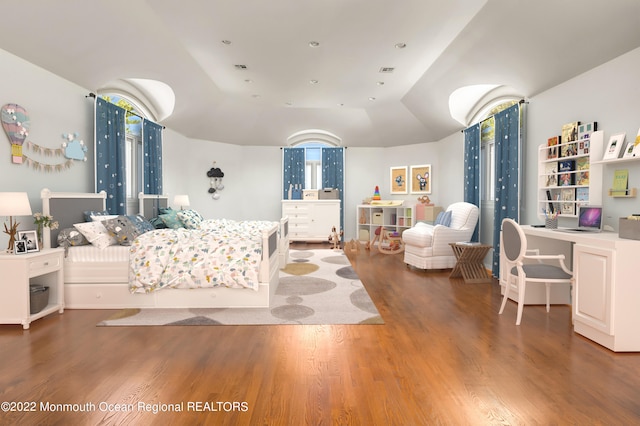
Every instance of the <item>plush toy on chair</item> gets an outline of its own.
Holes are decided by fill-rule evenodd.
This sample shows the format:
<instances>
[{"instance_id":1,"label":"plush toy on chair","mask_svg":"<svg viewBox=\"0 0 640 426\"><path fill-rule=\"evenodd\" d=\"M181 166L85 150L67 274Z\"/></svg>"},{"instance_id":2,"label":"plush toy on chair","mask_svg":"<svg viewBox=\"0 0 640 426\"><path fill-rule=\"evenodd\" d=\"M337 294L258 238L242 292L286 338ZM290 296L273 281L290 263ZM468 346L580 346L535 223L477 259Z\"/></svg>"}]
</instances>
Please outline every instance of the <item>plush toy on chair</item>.
<instances>
[{"instance_id":1,"label":"plush toy on chair","mask_svg":"<svg viewBox=\"0 0 640 426\"><path fill-rule=\"evenodd\" d=\"M449 243L470 241L478 221L478 206L465 202L458 202L450 205L445 211L440 213L434 224L418 223L413 227L403 232L402 237L404 245L404 263L420 269L440 269L453 268L456 263L456 258Z\"/></svg>"}]
</instances>

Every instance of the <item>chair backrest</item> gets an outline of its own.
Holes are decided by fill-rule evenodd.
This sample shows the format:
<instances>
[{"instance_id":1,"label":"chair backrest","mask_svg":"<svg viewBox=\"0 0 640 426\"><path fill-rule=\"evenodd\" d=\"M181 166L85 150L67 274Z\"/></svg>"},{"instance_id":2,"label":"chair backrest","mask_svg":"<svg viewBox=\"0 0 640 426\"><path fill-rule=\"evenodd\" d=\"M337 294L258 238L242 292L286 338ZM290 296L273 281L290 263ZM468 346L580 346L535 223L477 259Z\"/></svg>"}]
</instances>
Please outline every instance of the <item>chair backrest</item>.
<instances>
[{"instance_id":1,"label":"chair backrest","mask_svg":"<svg viewBox=\"0 0 640 426\"><path fill-rule=\"evenodd\" d=\"M512 219L506 218L502 222L502 247L504 254L508 261L514 263L521 259L526 253L527 244L526 237L519 224Z\"/></svg>"},{"instance_id":2,"label":"chair backrest","mask_svg":"<svg viewBox=\"0 0 640 426\"><path fill-rule=\"evenodd\" d=\"M478 207L473 204L465 202L457 202L448 206L447 211L451 211L452 213L450 228L457 229L469 229L474 230L478 220L479 212Z\"/></svg>"}]
</instances>

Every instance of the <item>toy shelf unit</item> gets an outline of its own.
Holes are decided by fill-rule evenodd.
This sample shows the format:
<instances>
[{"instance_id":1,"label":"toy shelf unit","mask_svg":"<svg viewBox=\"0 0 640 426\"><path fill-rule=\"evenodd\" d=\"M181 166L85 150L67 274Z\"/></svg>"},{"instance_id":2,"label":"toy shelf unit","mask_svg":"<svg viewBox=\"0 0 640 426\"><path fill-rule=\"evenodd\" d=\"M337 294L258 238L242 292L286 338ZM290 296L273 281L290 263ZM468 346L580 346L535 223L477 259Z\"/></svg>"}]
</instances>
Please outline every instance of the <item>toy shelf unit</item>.
<instances>
[{"instance_id":1,"label":"toy shelf unit","mask_svg":"<svg viewBox=\"0 0 640 426\"><path fill-rule=\"evenodd\" d=\"M395 232L400 237L403 231L412 227L415 223L415 206L405 206L404 203L401 205L369 205L365 204L357 206L357 236L359 241L364 242L370 241L374 238L376 230L382 226L388 234L394 235Z\"/></svg>"},{"instance_id":2,"label":"toy shelf unit","mask_svg":"<svg viewBox=\"0 0 640 426\"><path fill-rule=\"evenodd\" d=\"M564 142L555 147L550 147L545 144L538 147L538 180L537 213L539 217L544 220L546 213L551 210L558 213L560 217L577 217L577 207L581 205L601 205L603 190L602 186L603 174L602 160L604 145L603 131L594 131L590 136L589 143L586 149L580 148L575 155L553 157L556 153L560 153L562 145L577 144L581 141Z\"/></svg>"}]
</instances>

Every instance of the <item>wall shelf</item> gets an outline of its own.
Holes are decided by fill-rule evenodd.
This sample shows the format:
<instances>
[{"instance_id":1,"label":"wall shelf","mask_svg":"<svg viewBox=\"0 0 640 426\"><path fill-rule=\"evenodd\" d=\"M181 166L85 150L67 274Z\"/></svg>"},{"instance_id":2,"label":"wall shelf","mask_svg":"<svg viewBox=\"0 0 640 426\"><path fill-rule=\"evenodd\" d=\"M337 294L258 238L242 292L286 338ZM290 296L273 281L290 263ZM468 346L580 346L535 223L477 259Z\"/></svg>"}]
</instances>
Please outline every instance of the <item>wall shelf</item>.
<instances>
[{"instance_id":1,"label":"wall shelf","mask_svg":"<svg viewBox=\"0 0 640 426\"><path fill-rule=\"evenodd\" d=\"M610 189L608 191L608 195L613 198L635 198L637 195L637 188L630 188L626 190L625 189L625 194L618 194L614 195L613 193L616 192L622 192L618 190Z\"/></svg>"}]
</instances>

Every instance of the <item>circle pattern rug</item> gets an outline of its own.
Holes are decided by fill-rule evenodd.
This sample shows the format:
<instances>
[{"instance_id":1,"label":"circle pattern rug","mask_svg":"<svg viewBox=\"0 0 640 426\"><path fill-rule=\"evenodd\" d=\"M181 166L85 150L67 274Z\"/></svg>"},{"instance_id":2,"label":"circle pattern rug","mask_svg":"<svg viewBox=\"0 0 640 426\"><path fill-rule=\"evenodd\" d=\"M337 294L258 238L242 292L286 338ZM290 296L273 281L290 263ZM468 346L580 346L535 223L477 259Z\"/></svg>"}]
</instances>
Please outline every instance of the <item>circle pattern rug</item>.
<instances>
[{"instance_id":1,"label":"circle pattern rug","mask_svg":"<svg viewBox=\"0 0 640 426\"><path fill-rule=\"evenodd\" d=\"M315 250L290 250L290 263L280 270L278 287L270 308L207 308L185 309L126 309L118 312L108 319L99 323L98 326L116 326L189 325L197 326L214 325L259 325L282 324L315 324L319 325L342 324L385 324L378 311L347 257L341 250L319 249Z\"/></svg>"}]
</instances>

